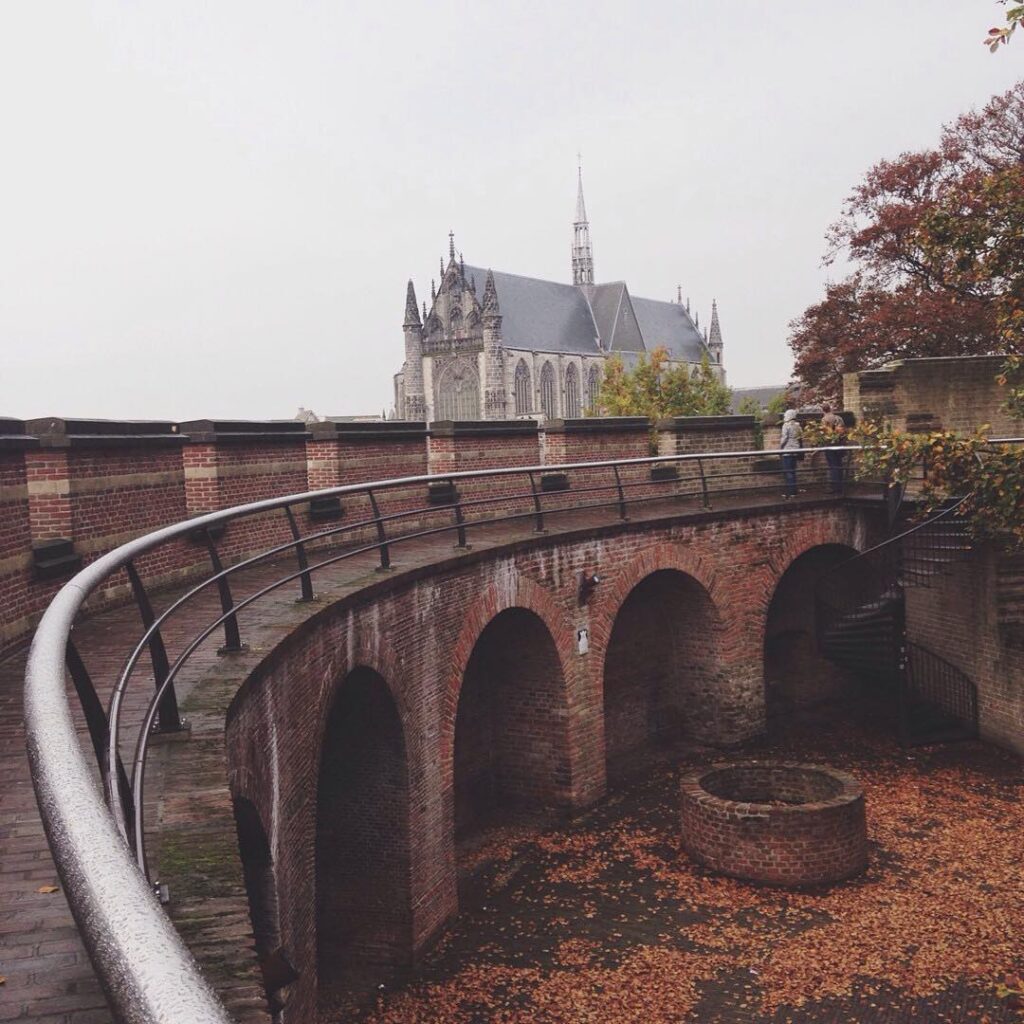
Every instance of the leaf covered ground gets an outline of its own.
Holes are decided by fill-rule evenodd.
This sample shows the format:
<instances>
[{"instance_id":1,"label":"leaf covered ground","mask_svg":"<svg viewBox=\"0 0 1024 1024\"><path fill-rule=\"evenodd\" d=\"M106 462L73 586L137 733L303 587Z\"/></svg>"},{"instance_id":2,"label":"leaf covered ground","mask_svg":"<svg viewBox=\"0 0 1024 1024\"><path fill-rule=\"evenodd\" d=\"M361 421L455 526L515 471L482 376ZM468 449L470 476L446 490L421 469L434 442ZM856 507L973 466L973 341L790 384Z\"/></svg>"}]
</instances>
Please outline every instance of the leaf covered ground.
<instances>
[{"instance_id":1,"label":"leaf covered ground","mask_svg":"<svg viewBox=\"0 0 1024 1024\"><path fill-rule=\"evenodd\" d=\"M387 980L385 989L354 1015L368 1024L616 1024L715 1024L719 1022L995 1022L1024 1020L1011 1003L997 995L998 984L1024 967L1024 880L1020 854L1024 828L1024 769L1018 759L977 743L901 751L882 718L854 720L850 711L836 717L803 722L745 753L828 763L853 772L865 786L871 854L866 876L828 889L797 892L758 887L712 875L692 864L678 849L677 779L681 765L706 760L708 753L695 751L654 760L595 809L573 823L542 832L515 827L495 831L465 859L462 904L466 908L411 978ZM353 1020L354 1002L345 1000L324 1021Z\"/></svg>"}]
</instances>

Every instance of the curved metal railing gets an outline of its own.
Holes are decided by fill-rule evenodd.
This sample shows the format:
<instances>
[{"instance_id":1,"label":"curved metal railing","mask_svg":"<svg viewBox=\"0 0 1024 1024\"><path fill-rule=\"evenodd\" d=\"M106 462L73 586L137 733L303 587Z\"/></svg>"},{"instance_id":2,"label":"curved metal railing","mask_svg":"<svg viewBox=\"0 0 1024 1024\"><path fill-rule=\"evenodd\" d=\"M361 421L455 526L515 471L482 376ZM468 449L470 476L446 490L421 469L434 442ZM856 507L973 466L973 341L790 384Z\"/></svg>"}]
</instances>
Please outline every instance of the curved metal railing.
<instances>
[{"instance_id":1,"label":"curved metal railing","mask_svg":"<svg viewBox=\"0 0 1024 1024\"><path fill-rule=\"evenodd\" d=\"M43 822L68 901L116 1019L133 1024L222 1024L229 1019L152 893L146 854L143 794L147 748L152 732L181 729L174 684L190 658L216 631L223 630L225 651L242 650L238 613L288 584L298 584L301 600L313 597L312 576L343 560L375 552L381 567L388 569L394 546L450 534L465 548L468 532L488 525L527 522L540 532L552 516L611 509L620 521L646 502L691 500L705 510L721 499L778 489L781 470L776 449L502 468L386 479L257 501L171 525L124 544L87 566L57 593L38 625L27 662L24 707L30 766ZM129 651L105 710L80 653L72 641L73 626L87 598L123 571L144 623L142 634ZM137 565L155 549L190 537L206 546L212 572L155 615ZM225 567L215 539L220 530L244 520L275 513L284 514L286 539L254 554L236 551L237 560ZM120 759L125 702L134 673L148 650L155 684L135 740L130 777ZM163 629L178 612L215 587L221 609L170 659ZM300 534L295 509L343 501L364 501L369 511L363 518ZM245 570L274 563L283 556L294 557L295 565L238 602L230 586ZM102 795L81 748L65 688L65 668L74 683L98 765ZM382 512L381 497L426 486L428 504ZM799 469L803 485L827 482L824 465ZM830 449L856 453L859 445Z\"/></svg>"}]
</instances>

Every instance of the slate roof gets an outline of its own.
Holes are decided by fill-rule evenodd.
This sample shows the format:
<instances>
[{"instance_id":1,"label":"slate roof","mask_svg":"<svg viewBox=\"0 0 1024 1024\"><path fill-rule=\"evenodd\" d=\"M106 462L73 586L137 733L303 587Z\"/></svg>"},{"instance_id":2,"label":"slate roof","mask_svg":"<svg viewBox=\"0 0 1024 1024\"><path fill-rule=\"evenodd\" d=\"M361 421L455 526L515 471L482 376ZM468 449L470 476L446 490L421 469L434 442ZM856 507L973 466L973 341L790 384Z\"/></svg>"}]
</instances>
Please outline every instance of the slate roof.
<instances>
[{"instance_id":1,"label":"slate roof","mask_svg":"<svg viewBox=\"0 0 1024 1024\"><path fill-rule=\"evenodd\" d=\"M501 318L502 345L512 348L595 355L601 354L594 320L583 292L575 286L493 271ZM475 277L478 287L486 279L487 269L465 265L466 280Z\"/></svg>"},{"instance_id":2,"label":"slate roof","mask_svg":"<svg viewBox=\"0 0 1024 1024\"><path fill-rule=\"evenodd\" d=\"M583 287L495 271L493 275L502 321L502 342L508 348L532 351L550 351L586 355L600 355L612 351L635 354L664 345L675 360L699 362L707 350L700 335L683 306L675 303L632 298L624 281ZM466 280L475 279L478 287L486 279L487 269L465 265Z\"/></svg>"},{"instance_id":3,"label":"slate roof","mask_svg":"<svg viewBox=\"0 0 1024 1024\"><path fill-rule=\"evenodd\" d=\"M668 349L671 357L677 360L692 362L700 362L707 349L700 334L683 305L676 303L638 298L633 298L632 303L647 351L662 345Z\"/></svg>"}]
</instances>

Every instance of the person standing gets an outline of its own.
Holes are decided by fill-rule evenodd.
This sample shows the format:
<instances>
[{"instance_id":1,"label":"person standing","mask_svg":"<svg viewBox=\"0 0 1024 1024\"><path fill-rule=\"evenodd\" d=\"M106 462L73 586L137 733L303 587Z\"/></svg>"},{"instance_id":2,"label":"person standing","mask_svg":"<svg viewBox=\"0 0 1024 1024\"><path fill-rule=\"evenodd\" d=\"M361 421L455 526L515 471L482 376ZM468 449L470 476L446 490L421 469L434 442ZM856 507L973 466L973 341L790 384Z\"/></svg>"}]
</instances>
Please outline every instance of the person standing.
<instances>
[{"instance_id":1,"label":"person standing","mask_svg":"<svg viewBox=\"0 0 1024 1024\"><path fill-rule=\"evenodd\" d=\"M797 496L797 462L799 457L796 450L802 448L802 429L797 419L797 412L793 409L787 409L784 415L780 445L786 491L783 497L788 499Z\"/></svg>"},{"instance_id":2,"label":"person standing","mask_svg":"<svg viewBox=\"0 0 1024 1024\"><path fill-rule=\"evenodd\" d=\"M821 423L828 445L837 446L843 443L845 431L845 424L842 418L834 412L831 405L826 403L822 405L823 413ZM825 453L828 468L830 493L839 495L843 494L843 466L845 452L828 448Z\"/></svg>"}]
</instances>

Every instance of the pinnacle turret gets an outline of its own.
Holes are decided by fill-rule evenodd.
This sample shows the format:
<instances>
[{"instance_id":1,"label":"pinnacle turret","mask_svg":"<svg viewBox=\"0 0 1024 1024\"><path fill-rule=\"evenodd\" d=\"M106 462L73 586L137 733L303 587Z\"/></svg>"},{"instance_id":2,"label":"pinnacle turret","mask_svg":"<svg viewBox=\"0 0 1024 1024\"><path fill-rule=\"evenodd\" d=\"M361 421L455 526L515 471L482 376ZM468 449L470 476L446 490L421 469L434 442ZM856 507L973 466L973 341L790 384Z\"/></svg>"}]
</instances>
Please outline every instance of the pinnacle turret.
<instances>
[{"instance_id":1,"label":"pinnacle turret","mask_svg":"<svg viewBox=\"0 0 1024 1024\"><path fill-rule=\"evenodd\" d=\"M410 279L407 286L407 297L404 322L403 326L407 328L421 327L422 323L420 319L414 287L412 280Z\"/></svg>"},{"instance_id":2,"label":"pinnacle turret","mask_svg":"<svg viewBox=\"0 0 1024 1024\"><path fill-rule=\"evenodd\" d=\"M721 363L724 347L717 307L717 301L713 299L710 330L707 342L712 359L717 363Z\"/></svg>"},{"instance_id":3,"label":"pinnacle turret","mask_svg":"<svg viewBox=\"0 0 1024 1024\"><path fill-rule=\"evenodd\" d=\"M485 285L481 308L484 319L492 321L496 319L500 319L500 312L493 272L488 270L485 282Z\"/></svg>"}]
</instances>

